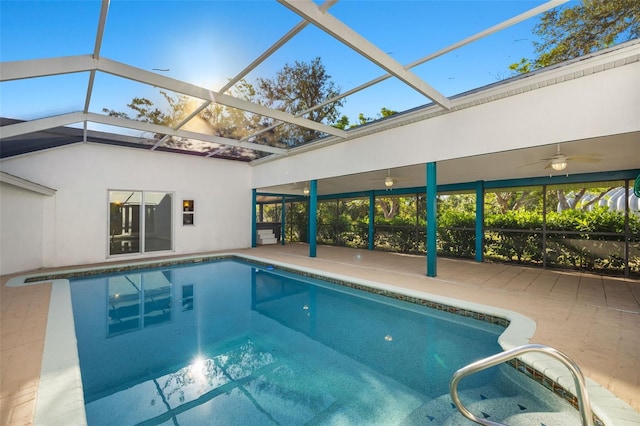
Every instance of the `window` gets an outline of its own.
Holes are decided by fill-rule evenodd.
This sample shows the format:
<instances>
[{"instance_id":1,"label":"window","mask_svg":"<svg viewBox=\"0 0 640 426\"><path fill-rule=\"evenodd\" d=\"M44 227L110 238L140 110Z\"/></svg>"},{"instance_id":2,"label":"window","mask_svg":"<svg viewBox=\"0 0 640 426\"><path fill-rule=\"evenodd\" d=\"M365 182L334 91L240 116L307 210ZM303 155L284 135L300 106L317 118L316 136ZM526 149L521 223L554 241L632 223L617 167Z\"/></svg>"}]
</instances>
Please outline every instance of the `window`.
<instances>
[{"instance_id":1,"label":"window","mask_svg":"<svg viewBox=\"0 0 640 426\"><path fill-rule=\"evenodd\" d=\"M133 253L141 253L172 250L172 194L164 192L132 191L109 191L109 255L115 255Z\"/></svg>"},{"instance_id":2,"label":"window","mask_svg":"<svg viewBox=\"0 0 640 426\"><path fill-rule=\"evenodd\" d=\"M183 200L182 207L183 205L183 214L182 212L183 220L183 225L193 225L195 224L194 219L194 200L190 199L192 200Z\"/></svg>"},{"instance_id":3,"label":"window","mask_svg":"<svg viewBox=\"0 0 640 426\"><path fill-rule=\"evenodd\" d=\"M150 326L164 323L171 320L172 298L172 271L153 271L145 273L133 273L108 278L107 319L107 333L108 337L130 332L137 331Z\"/></svg>"}]
</instances>

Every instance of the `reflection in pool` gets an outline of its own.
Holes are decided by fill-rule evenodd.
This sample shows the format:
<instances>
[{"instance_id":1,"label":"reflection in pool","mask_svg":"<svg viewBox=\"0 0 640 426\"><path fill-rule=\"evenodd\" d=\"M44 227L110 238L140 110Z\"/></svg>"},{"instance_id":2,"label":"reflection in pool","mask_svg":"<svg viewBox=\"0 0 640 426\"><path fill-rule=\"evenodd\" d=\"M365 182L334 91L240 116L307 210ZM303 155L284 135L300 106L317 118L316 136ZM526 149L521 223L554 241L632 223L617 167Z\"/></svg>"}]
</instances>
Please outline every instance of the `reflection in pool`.
<instances>
[{"instance_id":1,"label":"reflection in pool","mask_svg":"<svg viewBox=\"0 0 640 426\"><path fill-rule=\"evenodd\" d=\"M113 424L338 424L424 424L468 424L451 404L447 385L454 371L474 360L501 351L496 338L505 329L497 325L284 272L236 261L223 261L76 279L71 281L72 297L87 416L90 425ZM480 373L462 381L461 392L466 404L479 404L496 421L524 411L547 411L549 407L524 390L510 366Z\"/></svg>"}]
</instances>

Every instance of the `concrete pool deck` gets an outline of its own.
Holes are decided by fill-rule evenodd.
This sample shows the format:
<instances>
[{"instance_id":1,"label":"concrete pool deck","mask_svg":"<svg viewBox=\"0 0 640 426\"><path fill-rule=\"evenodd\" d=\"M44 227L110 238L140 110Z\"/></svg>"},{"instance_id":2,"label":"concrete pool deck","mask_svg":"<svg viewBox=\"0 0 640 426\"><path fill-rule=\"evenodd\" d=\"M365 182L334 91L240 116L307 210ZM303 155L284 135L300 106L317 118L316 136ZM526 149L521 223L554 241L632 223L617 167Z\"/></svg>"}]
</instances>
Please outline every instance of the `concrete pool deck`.
<instances>
[{"instance_id":1,"label":"concrete pool deck","mask_svg":"<svg viewBox=\"0 0 640 426\"><path fill-rule=\"evenodd\" d=\"M308 258L308 246L304 244L289 244L232 251L237 253L360 279L377 282L515 311L536 320L537 328L531 342L552 346L570 356L580 367L585 375L640 412L640 280L604 277L571 271L546 270L499 264L440 258L438 262L438 278L425 277L426 263L424 256L411 256L373 251L320 246L316 258ZM1 368L0 424L27 425L32 423L41 365L51 285L43 285L9 288L5 284L11 276L2 276L0 363Z\"/></svg>"}]
</instances>

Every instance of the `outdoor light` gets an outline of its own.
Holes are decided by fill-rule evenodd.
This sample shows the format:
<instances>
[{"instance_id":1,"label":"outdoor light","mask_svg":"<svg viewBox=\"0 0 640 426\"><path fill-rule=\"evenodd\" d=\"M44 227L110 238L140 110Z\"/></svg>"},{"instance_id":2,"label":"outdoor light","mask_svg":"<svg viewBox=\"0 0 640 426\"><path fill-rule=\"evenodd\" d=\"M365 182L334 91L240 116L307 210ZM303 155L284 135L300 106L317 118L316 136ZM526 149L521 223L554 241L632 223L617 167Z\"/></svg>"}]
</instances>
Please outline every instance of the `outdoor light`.
<instances>
[{"instance_id":1,"label":"outdoor light","mask_svg":"<svg viewBox=\"0 0 640 426\"><path fill-rule=\"evenodd\" d=\"M563 155L555 155L551 160L551 167L556 171L560 171L564 170L567 166L567 158Z\"/></svg>"},{"instance_id":2,"label":"outdoor light","mask_svg":"<svg viewBox=\"0 0 640 426\"><path fill-rule=\"evenodd\" d=\"M309 195L310 191L309 187L307 186L309 185L305 185L304 189L303 190L304 196Z\"/></svg>"},{"instance_id":3,"label":"outdoor light","mask_svg":"<svg viewBox=\"0 0 640 426\"><path fill-rule=\"evenodd\" d=\"M549 166L556 171L562 171L567 167L568 157L560 151L560 143L557 146L557 153L551 157Z\"/></svg>"},{"instance_id":4,"label":"outdoor light","mask_svg":"<svg viewBox=\"0 0 640 426\"><path fill-rule=\"evenodd\" d=\"M388 175L385 179L384 183L386 187L390 187L393 186L394 183L393 178L392 178L389 176Z\"/></svg>"}]
</instances>

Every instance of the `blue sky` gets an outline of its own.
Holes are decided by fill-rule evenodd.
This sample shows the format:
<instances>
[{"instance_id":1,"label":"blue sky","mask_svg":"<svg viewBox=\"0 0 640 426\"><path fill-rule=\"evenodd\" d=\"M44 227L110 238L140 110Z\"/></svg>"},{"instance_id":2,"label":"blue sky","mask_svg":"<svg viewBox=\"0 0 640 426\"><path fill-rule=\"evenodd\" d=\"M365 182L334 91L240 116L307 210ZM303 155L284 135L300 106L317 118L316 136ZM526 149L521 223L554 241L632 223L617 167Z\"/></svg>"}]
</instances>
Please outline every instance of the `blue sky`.
<instances>
[{"instance_id":1,"label":"blue sky","mask_svg":"<svg viewBox=\"0 0 640 426\"><path fill-rule=\"evenodd\" d=\"M156 68L165 75L217 90L302 19L275 1L152 1L112 0L104 34L101 56L152 71ZM341 0L328 11L404 65L545 2L524 0L410 1L396 0L372 1ZM88 54L93 51L100 8L100 1L2 1L0 5L0 61L10 61ZM503 79L510 75L508 65L525 57L534 57L532 29L538 18L532 18L511 28L448 54L412 70L439 91L449 96ZM309 27L288 43L247 77L250 82L257 77L270 78L287 63L298 61L308 62L319 56L335 83L345 91L386 73L317 28ZM88 79L84 74L0 83L0 113L6 117L30 119L83 109ZM360 112L374 118L382 107L400 111L428 103L428 99L399 82L389 80L375 88L348 98L342 110L353 123ZM98 73L91 105L91 111L100 112L104 107L124 111L128 102L135 96L143 96L159 101L158 89Z\"/></svg>"}]
</instances>

